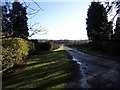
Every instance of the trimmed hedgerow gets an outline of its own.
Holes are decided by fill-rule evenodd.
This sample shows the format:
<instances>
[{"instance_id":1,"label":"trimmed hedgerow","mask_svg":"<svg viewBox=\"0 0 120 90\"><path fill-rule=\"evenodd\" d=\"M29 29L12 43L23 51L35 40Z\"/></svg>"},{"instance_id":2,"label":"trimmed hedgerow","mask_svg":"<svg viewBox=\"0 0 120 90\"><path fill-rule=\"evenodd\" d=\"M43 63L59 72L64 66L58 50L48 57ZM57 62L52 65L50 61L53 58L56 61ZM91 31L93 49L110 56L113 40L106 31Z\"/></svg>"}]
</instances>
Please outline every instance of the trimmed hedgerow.
<instances>
[{"instance_id":1,"label":"trimmed hedgerow","mask_svg":"<svg viewBox=\"0 0 120 90\"><path fill-rule=\"evenodd\" d=\"M29 47L29 55L34 53L36 49L35 47L35 43L31 41L28 41Z\"/></svg>"},{"instance_id":2,"label":"trimmed hedgerow","mask_svg":"<svg viewBox=\"0 0 120 90\"><path fill-rule=\"evenodd\" d=\"M25 59L29 52L29 46L28 41L21 38L5 38L4 40L3 38L2 49L2 67L3 69L7 68L16 64L23 64L25 61Z\"/></svg>"}]
</instances>

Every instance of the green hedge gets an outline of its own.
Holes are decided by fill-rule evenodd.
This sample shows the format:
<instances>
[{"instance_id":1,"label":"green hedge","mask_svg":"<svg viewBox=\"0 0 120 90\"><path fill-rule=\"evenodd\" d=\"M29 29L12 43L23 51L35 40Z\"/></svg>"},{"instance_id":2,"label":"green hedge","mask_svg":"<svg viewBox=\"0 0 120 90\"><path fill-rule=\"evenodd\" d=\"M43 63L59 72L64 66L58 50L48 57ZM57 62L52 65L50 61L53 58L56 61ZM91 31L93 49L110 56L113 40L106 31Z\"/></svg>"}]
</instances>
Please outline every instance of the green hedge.
<instances>
[{"instance_id":1,"label":"green hedge","mask_svg":"<svg viewBox=\"0 0 120 90\"><path fill-rule=\"evenodd\" d=\"M29 44L31 48L30 53L29 51L29 55L31 55L38 54L40 50L40 45L37 39L33 39L28 41L31 42Z\"/></svg>"},{"instance_id":2,"label":"green hedge","mask_svg":"<svg viewBox=\"0 0 120 90\"><path fill-rule=\"evenodd\" d=\"M31 41L28 41L29 49L29 55L34 53L36 49L35 47L35 43Z\"/></svg>"},{"instance_id":3,"label":"green hedge","mask_svg":"<svg viewBox=\"0 0 120 90\"><path fill-rule=\"evenodd\" d=\"M13 66L15 61L15 57L14 59L15 54L13 54L13 52L11 48L6 48L2 47L2 68L3 70Z\"/></svg>"},{"instance_id":4,"label":"green hedge","mask_svg":"<svg viewBox=\"0 0 120 90\"><path fill-rule=\"evenodd\" d=\"M42 42L44 43L39 43L39 44L40 49L39 47L40 51L50 51L51 47L51 46L49 42Z\"/></svg>"},{"instance_id":5,"label":"green hedge","mask_svg":"<svg viewBox=\"0 0 120 90\"><path fill-rule=\"evenodd\" d=\"M21 38L6 38L2 40L2 68L5 69L10 67L16 64L22 64L24 61L29 52L29 48L30 48L27 40L25 40Z\"/></svg>"}]
</instances>

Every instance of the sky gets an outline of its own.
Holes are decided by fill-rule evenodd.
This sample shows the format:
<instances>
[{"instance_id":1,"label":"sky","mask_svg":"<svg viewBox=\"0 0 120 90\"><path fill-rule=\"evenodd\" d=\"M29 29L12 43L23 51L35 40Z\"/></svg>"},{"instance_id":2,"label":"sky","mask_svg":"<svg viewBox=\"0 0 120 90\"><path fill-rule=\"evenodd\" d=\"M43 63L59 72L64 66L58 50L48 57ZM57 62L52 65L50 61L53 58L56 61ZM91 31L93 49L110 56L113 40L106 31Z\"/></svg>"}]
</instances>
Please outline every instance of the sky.
<instances>
[{"instance_id":1,"label":"sky","mask_svg":"<svg viewBox=\"0 0 120 90\"><path fill-rule=\"evenodd\" d=\"M33 18L29 18L32 17L28 15L28 25L31 25L35 23L35 22L40 24L33 26L39 30L40 28L40 26L45 27L46 30L47 28L47 34L40 35L38 35L43 33L36 34L29 38L32 39L39 39L60 40L66 39L73 40L83 40L88 39L87 34L86 25L87 11L89 7L89 6L93 0L63 0L41 0L38 2L37 2L38 0L33 0L36 1L39 5L44 11L40 10ZM32 2L31 2L24 0L28 3L26 4L30 4L29 8L30 7L36 9L38 9L37 5ZM102 1L100 0L94 0L95 1ZM30 12L28 8L28 13ZM29 33L31 34L30 30Z\"/></svg>"},{"instance_id":2,"label":"sky","mask_svg":"<svg viewBox=\"0 0 120 90\"><path fill-rule=\"evenodd\" d=\"M35 17L30 19L29 22L30 23L34 24L36 22L40 23L39 25L35 25L37 26L35 27L39 29L40 26L45 27L47 30L48 31L47 34L41 35L37 35L32 36L32 39L56 39L54 40L62 39L77 40L81 40L87 39L86 22L87 14L87 10L90 4L90 2L86 2L82 1L84 2L38 2L39 6L45 11L38 11L40 12L36 14ZM33 7L35 8L35 5L31 5Z\"/></svg>"}]
</instances>

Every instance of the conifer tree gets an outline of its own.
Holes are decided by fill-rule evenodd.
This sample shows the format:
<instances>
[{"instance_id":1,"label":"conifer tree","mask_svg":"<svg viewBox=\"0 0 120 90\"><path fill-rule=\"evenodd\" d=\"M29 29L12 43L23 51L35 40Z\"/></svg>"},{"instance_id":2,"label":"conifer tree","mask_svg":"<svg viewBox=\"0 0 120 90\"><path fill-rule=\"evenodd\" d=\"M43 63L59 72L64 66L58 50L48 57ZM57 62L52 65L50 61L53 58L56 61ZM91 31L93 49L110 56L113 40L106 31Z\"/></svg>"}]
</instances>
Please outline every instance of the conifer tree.
<instances>
[{"instance_id":1,"label":"conifer tree","mask_svg":"<svg viewBox=\"0 0 120 90\"><path fill-rule=\"evenodd\" d=\"M89 40L96 41L101 41L108 40L111 36L111 31L112 30L108 29L108 25L110 25L108 22L106 9L104 8L103 4L102 4L99 2L91 2L91 4L88 10L87 17L86 21L87 19L86 25L87 23L87 29L86 27L87 31L87 32Z\"/></svg>"},{"instance_id":2,"label":"conifer tree","mask_svg":"<svg viewBox=\"0 0 120 90\"><path fill-rule=\"evenodd\" d=\"M12 4L11 19L10 19L12 23L12 28L13 32L12 37L18 37L25 38L25 39L29 36L28 29L27 21L28 19L26 15L27 15L26 10L27 9L23 6L21 6L23 5L19 3L21 2L16 2L12 3Z\"/></svg>"},{"instance_id":3,"label":"conifer tree","mask_svg":"<svg viewBox=\"0 0 120 90\"><path fill-rule=\"evenodd\" d=\"M119 41L120 41L120 17L118 17L116 23L116 27L114 31L115 31L113 39L114 37L114 40Z\"/></svg>"}]
</instances>

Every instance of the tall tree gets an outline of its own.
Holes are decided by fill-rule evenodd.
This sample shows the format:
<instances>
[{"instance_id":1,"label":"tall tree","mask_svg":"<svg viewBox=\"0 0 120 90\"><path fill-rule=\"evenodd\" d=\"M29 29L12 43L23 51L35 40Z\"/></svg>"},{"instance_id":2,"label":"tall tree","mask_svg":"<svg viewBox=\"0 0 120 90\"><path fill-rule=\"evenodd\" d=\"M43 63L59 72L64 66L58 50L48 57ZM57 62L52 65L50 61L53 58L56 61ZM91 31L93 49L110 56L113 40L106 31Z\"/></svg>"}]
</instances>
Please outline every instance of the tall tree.
<instances>
[{"instance_id":1,"label":"tall tree","mask_svg":"<svg viewBox=\"0 0 120 90\"><path fill-rule=\"evenodd\" d=\"M20 4L19 0L14 0L14 2L13 3L9 2L8 1L3 4L5 5L1 7L3 7L2 10L2 35L5 37L16 37L27 38L32 36L36 34L40 34L39 35L47 33L46 29L41 27L41 25L39 29L37 28L35 28L36 23L35 22L32 26L31 23L28 27L27 22L28 19L26 15L27 15L31 18L33 18L40 10L45 11L39 6L40 5L32 0L34 4L38 7L38 9L30 7L30 5L26 5L28 4L23 0L23 4ZM27 11L31 10L30 12L26 12L26 9L30 9ZM29 36L28 30L30 31L30 35Z\"/></svg>"},{"instance_id":2,"label":"tall tree","mask_svg":"<svg viewBox=\"0 0 120 90\"><path fill-rule=\"evenodd\" d=\"M106 9L104 8L103 4L102 4L99 2L91 2L91 4L89 8L88 9L87 17L86 21L87 19L86 25L87 23L87 29L86 27L87 31L87 32L89 40L96 41L100 41L107 40L111 37L110 36L111 31L108 31L111 29L108 29L108 25L110 25L108 22Z\"/></svg>"},{"instance_id":3,"label":"tall tree","mask_svg":"<svg viewBox=\"0 0 120 90\"><path fill-rule=\"evenodd\" d=\"M23 6L21 6L23 5L19 3L21 2L15 1L17 2L13 2L12 4L12 8L11 15L12 13L10 20L11 18L13 32L12 37L16 37L27 38L29 36L27 22L28 19L26 15L27 15L26 10L27 9Z\"/></svg>"},{"instance_id":4,"label":"tall tree","mask_svg":"<svg viewBox=\"0 0 120 90\"><path fill-rule=\"evenodd\" d=\"M120 17L118 17L116 23L116 27L114 31L115 31L113 39L114 37L114 40L119 41L120 41Z\"/></svg>"},{"instance_id":5,"label":"tall tree","mask_svg":"<svg viewBox=\"0 0 120 90\"><path fill-rule=\"evenodd\" d=\"M12 30L10 18L10 11L8 3L6 2L4 6L2 6L2 35L3 37L7 37L11 35L12 34Z\"/></svg>"}]
</instances>

